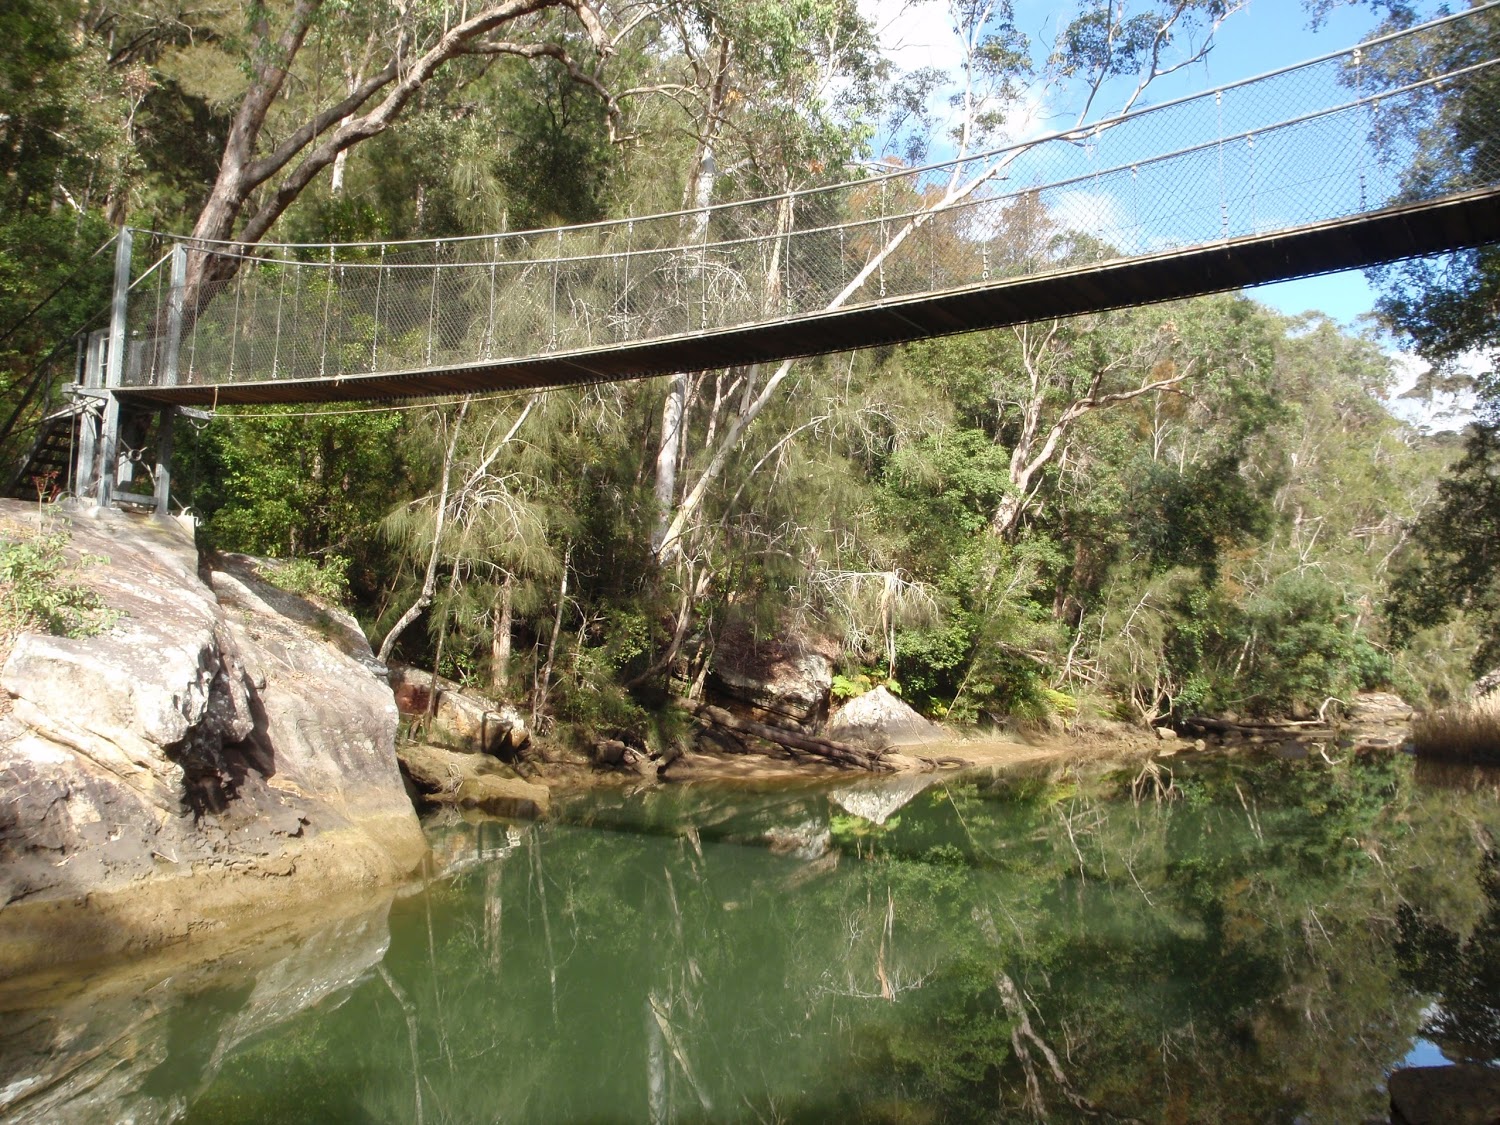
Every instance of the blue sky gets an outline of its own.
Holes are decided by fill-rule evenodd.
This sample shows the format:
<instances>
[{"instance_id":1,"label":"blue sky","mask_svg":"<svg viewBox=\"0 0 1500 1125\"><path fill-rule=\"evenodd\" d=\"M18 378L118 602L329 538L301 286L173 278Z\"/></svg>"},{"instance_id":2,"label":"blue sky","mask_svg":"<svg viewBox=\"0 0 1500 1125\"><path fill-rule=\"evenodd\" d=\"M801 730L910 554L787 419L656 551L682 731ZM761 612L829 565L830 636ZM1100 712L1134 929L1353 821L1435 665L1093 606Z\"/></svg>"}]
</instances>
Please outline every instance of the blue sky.
<instances>
[{"instance_id":1,"label":"blue sky","mask_svg":"<svg viewBox=\"0 0 1500 1125\"><path fill-rule=\"evenodd\" d=\"M1250 0L1224 23L1209 58L1154 87L1149 100L1160 101L1239 80L1346 48L1370 34L1379 21L1366 6L1346 6L1334 9L1314 32L1310 15L1298 0ZM868 10L884 28L887 50L904 70L930 65L955 73L959 57L944 0L866 0ZM1372 310L1375 295L1361 272L1353 271L1259 287L1252 292L1257 299L1289 315L1318 310L1349 326ZM1017 24L1038 42L1050 41L1066 11L1045 0L1016 0ZM1066 123L1061 118L1042 118L1032 126L1039 133ZM935 145L930 158L941 159L945 154Z\"/></svg>"},{"instance_id":2,"label":"blue sky","mask_svg":"<svg viewBox=\"0 0 1500 1125\"><path fill-rule=\"evenodd\" d=\"M1159 102L1203 91L1346 49L1371 35L1379 23L1378 15L1365 5L1345 4L1330 11L1316 30L1302 0L1249 0L1225 22L1207 59L1152 87L1148 101ZM957 74L961 57L958 41L951 28L947 0L860 0L865 10L883 30L882 39L887 53L903 71L929 66ZM1340 273L1261 286L1248 291L1256 299L1289 316L1318 311L1350 329L1373 311L1377 295L1359 270ZM1471 405L1466 399L1424 404L1392 399L1392 411L1414 424L1440 429L1460 427L1469 418ZM1027 101L1025 113L1012 126L1012 136L1024 139L1071 125L1070 106L1038 94ZM1051 43L1060 20L1070 18L1072 7L1060 8L1054 0L1014 0L1018 26L1037 42ZM1391 344L1398 392L1410 385L1421 365L1414 358L1397 352ZM1421 19L1441 14L1432 0L1415 0ZM948 114L946 92L939 92L929 103L938 117ZM930 149L929 159L940 160L953 153L939 142ZM1134 11L1144 7L1147 0L1128 0Z\"/></svg>"},{"instance_id":3,"label":"blue sky","mask_svg":"<svg viewBox=\"0 0 1500 1125\"><path fill-rule=\"evenodd\" d=\"M1346 47L1369 35L1378 22L1368 8L1348 6L1333 10L1317 32L1310 29L1310 16L1301 4L1280 0L1251 0L1246 9L1229 19L1206 66L1212 84L1240 79ZM1359 270L1257 287L1251 291L1255 298L1289 315L1317 310L1348 326L1373 309L1375 294Z\"/></svg>"}]
</instances>

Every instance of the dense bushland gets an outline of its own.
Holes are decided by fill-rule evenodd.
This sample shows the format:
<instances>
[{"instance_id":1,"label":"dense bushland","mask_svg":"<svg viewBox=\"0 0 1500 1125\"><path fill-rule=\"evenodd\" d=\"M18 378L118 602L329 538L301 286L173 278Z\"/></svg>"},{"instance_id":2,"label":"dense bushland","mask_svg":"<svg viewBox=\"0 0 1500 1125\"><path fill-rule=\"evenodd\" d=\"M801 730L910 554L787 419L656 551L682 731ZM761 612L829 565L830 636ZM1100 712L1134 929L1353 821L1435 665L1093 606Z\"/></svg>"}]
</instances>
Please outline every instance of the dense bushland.
<instances>
[{"instance_id":1,"label":"dense bushland","mask_svg":"<svg viewBox=\"0 0 1500 1125\"><path fill-rule=\"evenodd\" d=\"M840 640L845 684L892 683L928 714L966 724L1091 710L1146 722L1184 713L1305 714L1361 688L1387 686L1439 702L1463 690L1473 653L1493 653L1493 535L1465 515L1493 499L1493 425L1483 421L1467 439L1422 436L1385 410L1394 374L1377 338L1315 317L1290 320L1239 294L765 368L754 365L616 386L385 409L223 411L179 440L176 499L200 515L203 546L301 559L293 579L345 596L384 651L525 701L542 724L648 732L668 695L699 691L724 647L806 633ZM659 6L544 4L520 16L498 6L279 3L226 11L101 3L9 5L0 47L0 311L0 391L14 407L47 353L97 307L108 255L91 256L114 222L254 241L431 237L665 209L860 175L862 161L975 151L1021 120L1041 89L1061 107L1126 101L1233 29L1231 3L1082 7L1053 44L1028 39L1004 2L955 7L965 39L955 132L931 121L935 73L896 73L855 5L746 0ZM1388 277L1388 320L1442 359L1488 338L1489 322L1422 323L1414 309L1458 310L1494 264L1480 254L1463 276L1416 270ZM1084 261L1098 250L1088 235L1024 202L1014 214L1016 252ZM1463 290L1443 305L1419 301L1422 284Z\"/></svg>"}]
</instances>

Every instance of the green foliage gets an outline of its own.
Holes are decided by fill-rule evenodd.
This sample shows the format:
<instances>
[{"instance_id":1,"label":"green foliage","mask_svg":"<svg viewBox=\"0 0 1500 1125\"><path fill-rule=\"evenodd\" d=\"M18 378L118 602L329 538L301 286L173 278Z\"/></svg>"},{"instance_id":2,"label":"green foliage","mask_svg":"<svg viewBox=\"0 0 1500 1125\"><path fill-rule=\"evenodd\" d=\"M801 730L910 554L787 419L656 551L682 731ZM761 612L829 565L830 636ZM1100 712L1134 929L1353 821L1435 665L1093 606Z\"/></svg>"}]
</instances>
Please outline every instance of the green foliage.
<instances>
[{"instance_id":1,"label":"green foliage","mask_svg":"<svg viewBox=\"0 0 1500 1125\"><path fill-rule=\"evenodd\" d=\"M109 630L120 614L107 608L96 590L70 579L77 566L100 560L86 554L73 563L68 554L69 534L64 531L40 531L0 536L0 623L6 632L41 629L58 636L87 637Z\"/></svg>"},{"instance_id":2,"label":"green foliage","mask_svg":"<svg viewBox=\"0 0 1500 1125\"><path fill-rule=\"evenodd\" d=\"M1247 601L1234 624L1234 637L1246 635L1249 651L1243 678L1236 686L1249 709L1259 713L1284 713L1296 704L1316 708L1327 696L1346 696L1350 691L1378 686L1389 676L1389 660L1351 627L1356 610L1344 602L1341 591L1321 575L1291 573L1277 578L1269 588Z\"/></svg>"},{"instance_id":3,"label":"green foliage","mask_svg":"<svg viewBox=\"0 0 1500 1125\"><path fill-rule=\"evenodd\" d=\"M1390 379L1380 348L1320 320L1287 321L1238 294L950 338L799 366L732 451L694 518L682 564L663 563L652 551L662 512L653 489L663 390L653 383L547 395L502 449L520 403L476 401L454 452L452 493L439 540L437 490L455 408L396 414L271 410L221 419L179 442L176 479L190 491L204 546L286 557L282 582L351 607L379 634L419 599L432 560L432 603L401 639L401 655L510 692L520 685L561 722L643 732L669 686L695 681L723 638L798 630L845 646L836 699L885 683L931 715L960 722L1073 714L1079 696L1112 695L1133 718L1222 706L1274 711L1402 674L1378 647L1385 560L1444 456L1399 432L1375 400ZM713 159L719 200L827 181L861 160L894 101L876 30L856 5L815 0L718 0L643 18L601 60L565 11L538 11L524 29L529 42L568 50L587 74L623 96L612 119L602 98L549 58L463 56L441 67L390 128L350 151L337 184L320 175L278 221L288 240L424 238L673 209ZM243 97L256 15L285 12L58 7L22 0L0 15L0 87L8 93L0 149L0 325L82 265L82 276L24 332L0 346L0 394L97 303L110 262L85 258L127 210L158 229L188 228L218 171L217 147ZM1020 30L1011 3L954 9L973 31L974 145L1007 125L1031 80L1085 92L1150 65L1161 19L1181 46L1224 10L1208 0L1160 11L1087 5L1061 26L1053 55ZM446 27L447 9L349 4L315 21L265 124L265 136L288 137L395 29L423 43ZM1483 518L1463 541L1458 494L1400 565L1397 638L1443 629L1439 591L1461 588L1454 560L1468 552L1492 575ZM1008 205L986 249L996 269L1090 261L1110 249L1028 197ZM675 504L767 373L754 366L692 376ZM1461 170L1477 166L1479 100L1417 123ZM1444 282L1461 300L1424 306L1472 339L1479 291ZM1494 598L1476 587L1450 636L1471 639ZM928 254L973 255L976 245L924 227ZM904 94L932 93L939 75L909 75ZM908 123L927 128L921 96L905 98ZM1455 690L1448 665L1430 675L1433 693ZM896 254L886 270L932 268ZM602 320L644 311L577 309ZM799 211L803 225L846 217Z\"/></svg>"},{"instance_id":4,"label":"green foliage","mask_svg":"<svg viewBox=\"0 0 1500 1125\"><path fill-rule=\"evenodd\" d=\"M1395 640L1408 641L1417 629L1441 625L1462 609L1480 629L1482 638L1473 654L1472 670L1480 674L1500 664L1500 427L1485 421L1472 425L1465 439L1464 454L1440 483L1436 499L1413 524L1411 542L1399 562L1391 586L1390 609Z\"/></svg>"},{"instance_id":5,"label":"green foliage","mask_svg":"<svg viewBox=\"0 0 1500 1125\"><path fill-rule=\"evenodd\" d=\"M330 554L319 560L305 556L278 562L262 571L264 576L277 586L297 594L315 597L336 606L349 605L351 594L348 575L350 560L342 555Z\"/></svg>"},{"instance_id":6,"label":"green foliage","mask_svg":"<svg viewBox=\"0 0 1500 1125\"><path fill-rule=\"evenodd\" d=\"M199 542L207 548L294 559L328 553L346 560L344 570L351 595L368 597L381 586L389 564L377 533L379 520L389 509L393 489L411 487L402 438L405 414L316 414L278 409L238 420L234 415L180 441L175 480L183 483L200 518Z\"/></svg>"},{"instance_id":7,"label":"green foliage","mask_svg":"<svg viewBox=\"0 0 1500 1125\"><path fill-rule=\"evenodd\" d=\"M878 687L882 687L899 697L902 693L901 684L893 678L883 676L878 670L864 669L851 675L841 672L833 674L830 690L833 699L840 702L861 696Z\"/></svg>"},{"instance_id":8,"label":"green foliage","mask_svg":"<svg viewBox=\"0 0 1500 1125\"><path fill-rule=\"evenodd\" d=\"M1379 310L1384 319L1413 342L1418 353L1435 364L1448 365L1467 352L1487 350L1500 340L1500 248L1492 245L1441 256L1407 261L1371 271L1382 291ZM1382 135L1403 143L1415 140L1422 155L1404 174L1403 197L1424 199L1442 191L1459 191L1488 183L1500 159L1500 78L1489 66L1449 88L1428 91L1383 126ZM1367 65L1392 76L1411 74L1417 68L1474 66L1494 57L1500 46L1500 18L1489 11L1454 29L1426 36L1420 49L1423 58L1408 58L1411 48L1372 53ZM1413 11L1407 5L1380 2L1371 5L1389 9L1388 27L1411 23Z\"/></svg>"}]
</instances>

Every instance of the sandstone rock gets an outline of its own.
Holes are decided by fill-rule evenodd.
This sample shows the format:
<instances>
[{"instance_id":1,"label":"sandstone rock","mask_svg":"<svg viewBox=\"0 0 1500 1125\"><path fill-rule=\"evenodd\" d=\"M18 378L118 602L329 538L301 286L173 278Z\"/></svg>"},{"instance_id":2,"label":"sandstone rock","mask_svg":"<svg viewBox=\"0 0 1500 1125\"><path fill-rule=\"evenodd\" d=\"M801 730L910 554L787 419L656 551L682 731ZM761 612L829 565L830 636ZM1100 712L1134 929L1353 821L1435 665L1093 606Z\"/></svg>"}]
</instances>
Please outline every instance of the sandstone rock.
<instances>
[{"instance_id":1,"label":"sandstone rock","mask_svg":"<svg viewBox=\"0 0 1500 1125\"><path fill-rule=\"evenodd\" d=\"M1176 731L1169 727L1164 726L1154 727L1155 736L1159 741L1168 742L1175 742L1179 737Z\"/></svg>"},{"instance_id":2,"label":"sandstone rock","mask_svg":"<svg viewBox=\"0 0 1500 1125\"><path fill-rule=\"evenodd\" d=\"M800 723L816 723L826 714L836 652L832 647L802 638L754 642L747 636L729 634L721 638L712 669L713 684L719 693L774 716Z\"/></svg>"},{"instance_id":3,"label":"sandstone rock","mask_svg":"<svg viewBox=\"0 0 1500 1125\"><path fill-rule=\"evenodd\" d=\"M601 739L594 744L594 759L597 764L604 766L617 766L622 764L625 754L629 748L624 742L614 739Z\"/></svg>"},{"instance_id":4,"label":"sandstone rock","mask_svg":"<svg viewBox=\"0 0 1500 1125\"><path fill-rule=\"evenodd\" d=\"M491 815L534 818L546 816L550 808L550 792L546 787L515 778L484 775L465 780L459 789L456 802L459 807L479 810Z\"/></svg>"},{"instance_id":5,"label":"sandstone rock","mask_svg":"<svg viewBox=\"0 0 1500 1125\"><path fill-rule=\"evenodd\" d=\"M1500 692L1500 668L1496 668L1478 678L1470 688L1469 695L1471 699L1478 700L1495 693Z\"/></svg>"},{"instance_id":6,"label":"sandstone rock","mask_svg":"<svg viewBox=\"0 0 1500 1125\"><path fill-rule=\"evenodd\" d=\"M249 742L275 770L268 783L283 793L311 796L330 805L350 821L394 819L405 821L410 811L393 749L399 716L389 687L371 671L376 661L353 619L319 606L316 618L340 626L341 644L325 644L326 632L304 624L308 603L230 565L212 572L213 589L225 611L239 666L255 693L257 724Z\"/></svg>"},{"instance_id":7,"label":"sandstone rock","mask_svg":"<svg viewBox=\"0 0 1500 1125\"><path fill-rule=\"evenodd\" d=\"M1398 747L1407 739L1414 714L1412 708L1396 694L1385 692L1362 692L1351 698L1341 726L1341 745L1354 749L1390 749Z\"/></svg>"},{"instance_id":8,"label":"sandstone rock","mask_svg":"<svg viewBox=\"0 0 1500 1125\"><path fill-rule=\"evenodd\" d=\"M947 737L941 728L924 718L886 688L882 686L849 701L829 721L825 732L829 738L863 745L875 750L932 744L946 741Z\"/></svg>"},{"instance_id":9,"label":"sandstone rock","mask_svg":"<svg viewBox=\"0 0 1500 1125\"><path fill-rule=\"evenodd\" d=\"M494 815L521 817L544 817L550 809L550 792L546 787L509 775L499 763L485 757L452 751L433 745L405 745L398 752L402 766L415 785L434 803L479 810Z\"/></svg>"},{"instance_id":10,"label":"sandstone rock","mask_svg":"<svg viewBox=\"0 0 1500 1125\"><path fill-rule=\"evenodd\" d=\"M440 677L437 681L437 703L431 721L425 724L423 741L458 752L508 756L527 745L530 736L524 719L516 708L509 704L496 702ZM429 672L407 666L391 667L390 679L399 707L404 714L424 717L427 713L434 680Z\"/></svg>"},{"instance_id":11,"label":"sandstone rock","mask_svg":"<svg viewBox=\"0 0 1500 1125\"><path fill-rule=\"evenodd\" d=\"M1500 1072L1474 1063L1448 1066L1416 1067L1395 1070L1388 1079L1392 1125L1494 1125L1500 1121Z\"/></svg>"},{"instance_id":12,"label":"sandstone rock","mask_svg":"<svg viewBox=\"0 0 1500 1125\"><path fill-rule=\"evenodd\" d=\"M116 513L58 509L46 517L69 526L73 549L97 558L78 573L121 616L109 631L89 639L20 635L0 674L10 707L0 722L0 767L7 779L8 814L0 824L0 976L27 966L156 945L218 927L273 900L280 906L325 894L333 887L393 882L417 865L426 848L396 767L393 742L397 716L389 691L361 661L342 652L306 623L319 611L302 602L290 616L280 611L292 597L231 566L214 576L219 595L201 580L192 538L178 523ZM39 519L36 506L4 502L0 513L16 524Z\"/></svg>"}]
</instances>

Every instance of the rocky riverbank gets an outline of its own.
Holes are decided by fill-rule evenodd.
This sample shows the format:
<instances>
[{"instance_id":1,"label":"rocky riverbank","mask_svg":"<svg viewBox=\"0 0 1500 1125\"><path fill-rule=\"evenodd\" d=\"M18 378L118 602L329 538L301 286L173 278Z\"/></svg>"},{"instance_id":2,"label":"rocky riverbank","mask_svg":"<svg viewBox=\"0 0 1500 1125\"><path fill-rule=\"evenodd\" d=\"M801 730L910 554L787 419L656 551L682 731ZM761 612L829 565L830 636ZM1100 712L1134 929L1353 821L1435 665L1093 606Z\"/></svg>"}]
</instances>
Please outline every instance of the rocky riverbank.
<instances>
[{"instance_id":1,"label":"rocky riverbank","mask_svg":"<svg viewBox=\"0 0 1500 1125\"><path fill-rule=\"evenodd\" d=\"M201 567L190 530L172 521L88 509L48 508L5 502L0 510L9 537L66 533L71 554L83 560L72 577L99 593L115 620L95 637L64 637L26 631L14 637L1 674L0 763L7 799L0 821L0 975L83 958L133 952L220 931L251 917L261 920L337 893L400 881L419 865L427 848L397 767L394 746L398 717L391 690L353 618L278 589L263 579L254 560L230 557Z\"/></svg>"},{"instance_id":2,"label":"rocky riverbank","mask_svg":"<svg viewBox=\"0 0 1500 1125\"><path fill-rule=\"evenodd\" d=\"M395 883L411 875L427 851L413 805L447 804L483 815L545 816L554 790L596 785L849 776L865 771L914 773L1076 758L1147 759L1197 751L1261 749L1292 758L1403 744L1412 713L1394 696L1361 697L1341 725L1299 724L1293 730L1150 730L1102 720L967 739L926 721L882 687L834 707L826 654L778 653L762 667L728 661L710 702L684 713L693 730L682 744L653 748L603 736L589 752L536 744L517 711L414 669L384 669L351 616L276 588L263 561L232 555L201 564L189 530L175 523L121 513L4 503L0 523L9 538L62 533L79 564L73 577L97 592L112 618L96 637L15 634L0 668L0 765L8 799L0 821L0 976L88 957L136 952L295 910L313 899ZM411 728L397 756L398 703Z\"/></svg>"}]
</instances>

